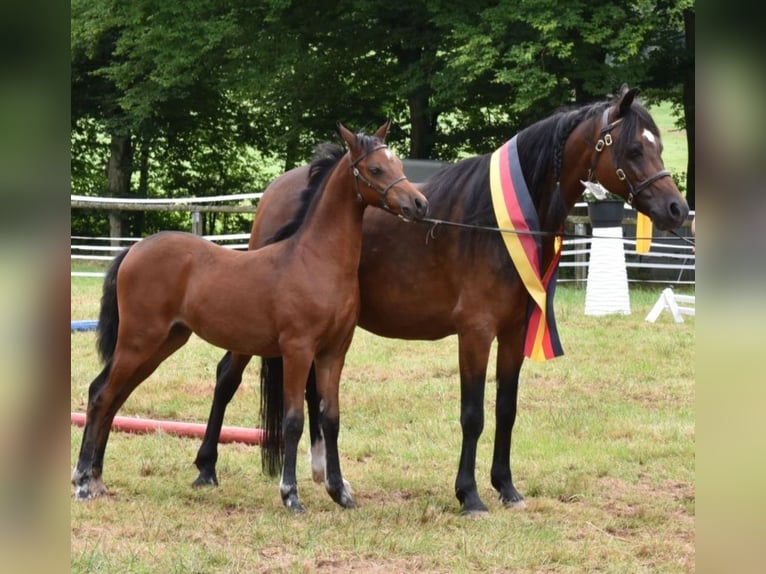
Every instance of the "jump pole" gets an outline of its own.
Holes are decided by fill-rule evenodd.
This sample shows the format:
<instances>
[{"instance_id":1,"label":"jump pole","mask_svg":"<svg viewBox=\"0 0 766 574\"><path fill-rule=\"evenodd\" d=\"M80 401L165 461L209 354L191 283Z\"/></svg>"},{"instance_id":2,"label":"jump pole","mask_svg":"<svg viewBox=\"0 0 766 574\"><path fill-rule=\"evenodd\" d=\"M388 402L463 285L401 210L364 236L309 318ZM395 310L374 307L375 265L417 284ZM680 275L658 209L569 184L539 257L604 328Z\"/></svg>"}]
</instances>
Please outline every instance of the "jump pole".
<instances>
[{"instance_id":1,"label":"jump pole","mask_svg":"<svg viewBox=\"0 0 766 574\"><path fill-rule=\"evenodd\" d=\"M112 426L113 430L137 434L147 434L162 431L172 435L184 437L196 437L201 438L205 436L206 425L195 423L191 423L116 416L113 421ZM228 443L235 442L250 445L260 445L265 433L262 429L256 429L244 427L222 427L218 443ZM71 413L71 423L80 427L84 427L86 416L81 413Z\"/></svg>"}]
</instances>

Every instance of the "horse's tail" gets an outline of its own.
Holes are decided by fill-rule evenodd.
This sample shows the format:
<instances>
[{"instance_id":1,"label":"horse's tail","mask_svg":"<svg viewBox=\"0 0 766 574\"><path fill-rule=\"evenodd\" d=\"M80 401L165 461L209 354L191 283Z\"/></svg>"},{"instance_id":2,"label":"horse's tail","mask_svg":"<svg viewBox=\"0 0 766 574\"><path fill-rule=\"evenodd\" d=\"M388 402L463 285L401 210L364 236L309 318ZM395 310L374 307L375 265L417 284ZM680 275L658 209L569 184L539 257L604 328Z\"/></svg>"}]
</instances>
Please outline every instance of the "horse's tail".
<instances>
[{"instance_id":1,"label":"horse's tail","mask_svg":"<svg viewBox=\"0 0 766 574\"><path fill-rule=\"evenodd\" d=\"M265 436L261 442L262 470L269 475L276 476L281 472L284 458L283 424L284 410L283 379L283 360L281 356L274 358L261 358L261 423Z\"/></svg>"},{"instance_id":2,"label":"horse's tail","mask_svg":"<svg viewBox=\"0 0 766 574\"><path fill-rule=\"evenodd\" d=\"M97 327L97 349L102 362L106 364L111 360L116 346L119 321L117 298L116 281L118 270L129 249L125 249L114 258L104 280L99 317Z\"/></svg>"}]
</instances>

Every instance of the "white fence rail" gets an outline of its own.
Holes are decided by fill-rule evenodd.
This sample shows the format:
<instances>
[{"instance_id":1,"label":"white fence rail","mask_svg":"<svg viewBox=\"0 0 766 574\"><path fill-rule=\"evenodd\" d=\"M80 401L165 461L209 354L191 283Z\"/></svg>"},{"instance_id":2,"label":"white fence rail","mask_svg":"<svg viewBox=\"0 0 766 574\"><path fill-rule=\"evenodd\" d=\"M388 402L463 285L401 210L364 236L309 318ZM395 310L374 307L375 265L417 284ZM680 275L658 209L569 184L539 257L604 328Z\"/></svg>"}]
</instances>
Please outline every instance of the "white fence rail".
<instances>
[{"instance_id":1,"label":"white fence rail","mask_svg":"<svg viewBox=\"0 0 766 574\"><path fill-rule=\"evenodd\" d=\"M630 235L635 233L635 218L626 217L623 221L624 237L623 244L629 281L639 283L656 283L678 285L695 285L695 255L693 246L671 236L655 233L649 253L640 254L635 251L636 239ZM126 200L114 198L93 198L81 196L72 196L72 207L104 209L157 210L218 211L255 212L253 205L220 206L198 205L203 202L239 201L260 198L261 193L231 195L199 198L181 198L173 200ZM573 239L568 238L563 241L559 278L560 282L582 282L586 281L591 249L590 227L585 216L575 214L583 212L585 204L578 204L567 222L567 228L584 237ZM135 237L95 237L71 236L72 277L103 277L105 272L76 270L75 267L83 267L85 262L108 262L122 249L140 240ZM246 250L250 233L236 234L202 235L207 239L230 249ZM692 212L686 226L693 216Z\"/></svg>"}]
</instances>

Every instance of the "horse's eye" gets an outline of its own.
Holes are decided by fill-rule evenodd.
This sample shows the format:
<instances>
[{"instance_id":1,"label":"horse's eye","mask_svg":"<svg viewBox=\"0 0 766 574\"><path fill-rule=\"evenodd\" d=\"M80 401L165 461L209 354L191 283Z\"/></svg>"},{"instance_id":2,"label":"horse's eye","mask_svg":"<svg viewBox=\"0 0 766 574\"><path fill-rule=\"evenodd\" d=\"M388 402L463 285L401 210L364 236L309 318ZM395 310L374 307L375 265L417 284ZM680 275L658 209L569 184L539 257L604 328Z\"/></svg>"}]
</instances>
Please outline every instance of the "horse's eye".
<instances>
[{"instance_id":1,"label":"horse's eye","mask_svg":"<svg viewBox=\"0 0 766 574\"><path fill-rule=\"evenodd\" d=\"M636 159L640 158L643 154L643 147L637 144L636 145L632 145L628 148L627 153L627 157L630 159Z\"/></svg>"},{"instance_id":2,"label":"horse's eye","mask_svg":"<svg viewBox=\"0 0 766 574\"><path fill-rule=\"evenodd\" d=\"M372 176L378 176L382 173L382 169L376 166L374 166L369 168L369 171Z\"/></svg>"}]
</instances>

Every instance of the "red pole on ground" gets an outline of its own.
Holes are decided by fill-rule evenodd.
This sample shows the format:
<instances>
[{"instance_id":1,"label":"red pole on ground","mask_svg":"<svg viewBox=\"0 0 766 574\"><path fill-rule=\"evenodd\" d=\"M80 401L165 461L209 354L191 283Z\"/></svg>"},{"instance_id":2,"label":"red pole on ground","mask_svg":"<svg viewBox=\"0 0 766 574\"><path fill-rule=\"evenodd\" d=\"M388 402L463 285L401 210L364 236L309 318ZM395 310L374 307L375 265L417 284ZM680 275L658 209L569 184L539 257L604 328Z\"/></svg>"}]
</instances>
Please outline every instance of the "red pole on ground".
<instances>
[{"instance_id":1,"label":"red pole on ground","mask_svg":"<svg viewBox=\"0 0 766 574\"><path fill-rule=\"evenodd\" d=\"M112 426L113 430L137 434L143 434L155 432L160 430L169 434L186 437L204 437L206 425L201 424L127 417L115 416ZM244 427L223 427L220 434L219 443L237 442L252 445L259 445L263 439L264 430ZM85 424L85 415L81 413L71 413L71 423L81 427Z\"/></svg>"}]
</instances>

